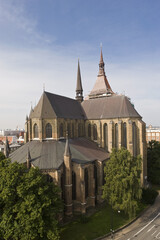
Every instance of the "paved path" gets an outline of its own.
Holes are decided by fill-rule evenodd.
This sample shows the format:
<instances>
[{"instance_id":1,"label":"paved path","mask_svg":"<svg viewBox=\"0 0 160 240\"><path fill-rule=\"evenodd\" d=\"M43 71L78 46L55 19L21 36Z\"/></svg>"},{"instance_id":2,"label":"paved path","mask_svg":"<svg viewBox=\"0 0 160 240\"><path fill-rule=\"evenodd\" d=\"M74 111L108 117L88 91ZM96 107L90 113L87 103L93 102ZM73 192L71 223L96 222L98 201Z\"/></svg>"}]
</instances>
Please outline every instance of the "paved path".
<instances>
[{"instance_id":1,"label":"paved path","mask_svg":"<svg viewBox=\"0 0 160 240\"><path fill-rule=\"evenodd\" d=\"M154 204L139 218L133 223L129 226L122 230L114 234L114 240L153 240L160 239L160 194L159 194ZM103 238L103 240L108 240L112 238L110 237L105 237L107 238Z\"/></svg>"}]
</instances>

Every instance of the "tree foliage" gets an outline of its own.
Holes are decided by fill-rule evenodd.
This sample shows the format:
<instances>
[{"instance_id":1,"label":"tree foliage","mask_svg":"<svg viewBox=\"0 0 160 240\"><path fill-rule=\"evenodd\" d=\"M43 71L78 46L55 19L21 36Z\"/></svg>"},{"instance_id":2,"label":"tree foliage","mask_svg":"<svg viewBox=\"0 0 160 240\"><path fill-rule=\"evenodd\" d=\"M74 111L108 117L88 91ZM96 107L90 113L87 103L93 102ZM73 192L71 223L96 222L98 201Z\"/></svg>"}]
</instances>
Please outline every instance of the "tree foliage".
<instances>
[{"instance_id":1,"label":"tree foliage","mask_svg":"<svg viewBox=\"0 0 160 240\"><path fill-rule=\"evenodd\" d=\"M118 150L114 149L112 151L110 158L106 163L106 165L104 169L105 179L105 183L103 187L103 196L113 208L115 210L122 210L131 217L135 215L137 207L137 203L139 199L141 199L142 192L141 187L140 175L141 173L141 157L139 156L135 158L130 153L127 149L123 148Z\"/></svg>"},{"instance_id":2,"label":"tree foliage","mask_svg":"<svg viewBox=\"0 0 160 240\"><path fill-rule=\"evenodd\" d=\"M160 143L156 141L154 141L153 140L149 142L149 145L147 151L147 159L148 175L148 180L154 184L160 184Z\"/></svg>"},{"instance_id":3,"label":"tree foliage","mask_svg":"<svg viewBox=\"0 0 160 240\"><path fill-rule=\"evenodd\" d=\"M1 155L0 160L0 239L11 240L19 240L21 239L26 240L49 239L54 240L59 239L59 232L57 226L57 215L61 209L62 205L59 195L59 190L57 186L52 183L48 183L46 176L42 174L38 168L32 168L28 170L25 166L16 162L12 164L9 159L4 159Z\"/></svg>"}]
</instances>

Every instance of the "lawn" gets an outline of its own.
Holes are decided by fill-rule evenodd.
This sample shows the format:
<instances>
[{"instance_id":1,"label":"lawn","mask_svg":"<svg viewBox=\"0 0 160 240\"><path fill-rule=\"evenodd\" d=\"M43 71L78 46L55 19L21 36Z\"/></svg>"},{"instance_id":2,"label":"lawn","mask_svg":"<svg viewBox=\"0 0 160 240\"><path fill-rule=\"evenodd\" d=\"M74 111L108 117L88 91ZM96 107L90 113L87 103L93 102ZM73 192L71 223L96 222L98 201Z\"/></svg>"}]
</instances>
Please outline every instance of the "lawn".
<instances>
[{"instance_id":1,"label":"lawn","mask_svg":"<svg viewBox=\"0 0 160 240\"><path fill-rule=\"evenodd\" d=\"M118 213L118 211L113 211L112 215L112 210L110 206L106 204L105 206L95 212L92 216L88 217L79 217L77 220L65 225L61 229L61 240L92 240L96 238L104 235L110 232L111 226L111 222L113 222L113 229L116 229L125 224L129 222L129 220L127 216L122 213ZM146 206L141 204L139 206L138 213L143 210Z\"/></svg>"}]
</instances>

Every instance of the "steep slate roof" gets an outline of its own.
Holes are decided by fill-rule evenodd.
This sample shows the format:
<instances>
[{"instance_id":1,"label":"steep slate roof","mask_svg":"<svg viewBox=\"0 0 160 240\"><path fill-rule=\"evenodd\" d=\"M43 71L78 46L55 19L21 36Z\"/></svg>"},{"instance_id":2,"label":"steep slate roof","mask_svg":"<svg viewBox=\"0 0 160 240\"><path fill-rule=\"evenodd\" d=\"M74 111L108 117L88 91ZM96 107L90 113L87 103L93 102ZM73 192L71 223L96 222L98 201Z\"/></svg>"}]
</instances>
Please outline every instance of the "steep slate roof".
<instances>
[{"instance_id":1,"label":"steep slate roof","mask_svg":"<svg viewBox=\"0 0 160 240\"><path fill-rule=\"evenodd\" d=\"M20 163L25 163L27 158L28 150L29 148L31 159L31 164L38 167L42 170L53 169L58 169L61 165L63 163L65 148L65 140L56 141L52 140L54 141L46 141L42 142L36 141L32 141L27 143L15 151L10 155L11 161L14 162L16 161ZM84 164L97 160L103 161L104 160L109 158L109 153L102 149L98 148L96 144L84 138L80 138L76 139L70 139L69 142L70 149L71 153L71 157L72 161L77 163Z\"/></svg>"},{"instance_id":2,"label":"steep slate roof","mask_svg":"<svg viewBox=\"0 0 160 240\"><path fill-rule=\"evenodd\" d=\"M83 119L84 117L83 109L82 108L79 102L73 99L58 95L47 92L44 92L41 97L38 103L31 113L30 116L30 118L63 118Z\"/></svg>"},{"instance_id":3,"label":"steep slate roof","mask_svg":"<svg viewBox=\"0 0 160 240\"><path fill-rule=\"evenodd\" d=\"M82 104L82 106L86 115L86 118L89 119L108 119L113 118L111 119L118 118L125 118L129 117L134 118L141 118L141 117L135 109L127 97L123 95L116 95L117 94L107 97L96 98L83 101Z\"/></svg>"}]
</instances>

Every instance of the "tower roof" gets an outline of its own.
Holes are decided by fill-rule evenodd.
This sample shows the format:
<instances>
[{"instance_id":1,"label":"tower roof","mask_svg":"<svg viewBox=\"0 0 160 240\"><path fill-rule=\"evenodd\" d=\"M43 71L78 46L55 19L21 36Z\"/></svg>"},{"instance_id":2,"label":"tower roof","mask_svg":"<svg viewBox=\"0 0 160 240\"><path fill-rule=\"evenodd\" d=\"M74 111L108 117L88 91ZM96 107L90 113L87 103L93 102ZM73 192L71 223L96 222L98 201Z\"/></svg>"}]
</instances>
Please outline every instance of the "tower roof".
<instances>
[{"instance_id":1,"label":"tower roof","mask_svg":"<svg viewBox=\"0 0 160 240\"><path fill-rule=\"evenodd\" d=\"M111 88L109 83L105 74L105 70L104 66L105 66L103 59L102 48L101 49L100 57L99 68L99 72L97 78L97 79L93 88L89 95L89 98L93 98L109 94L113 94L113 92Z\"/></svg>"},{"instance_id":2,"label":"tower roof","mask_svg":"<svg viewBox=\"0 0 160 240\"><path fill-rule=\"evenodd\" d=\"M77 77L77 82L76 91L83 91L81 79L81 74L80 69L79 58L78 60L78 64Z\"/></svg>"}]
</instances>

